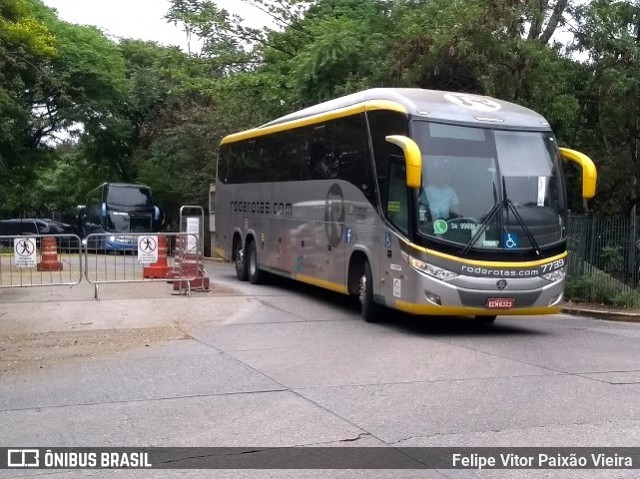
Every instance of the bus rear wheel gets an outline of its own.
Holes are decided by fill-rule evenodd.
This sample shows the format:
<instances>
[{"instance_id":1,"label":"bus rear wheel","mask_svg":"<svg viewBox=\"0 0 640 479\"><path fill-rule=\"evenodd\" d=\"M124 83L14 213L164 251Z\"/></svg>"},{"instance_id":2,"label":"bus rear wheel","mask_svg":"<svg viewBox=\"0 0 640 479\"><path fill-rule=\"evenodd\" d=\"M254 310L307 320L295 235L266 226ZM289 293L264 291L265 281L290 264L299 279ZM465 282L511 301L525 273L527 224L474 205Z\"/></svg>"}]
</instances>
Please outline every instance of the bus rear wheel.
<instances>
[{"instance_id":1,"label":"bus rear wheel","mask_svg":"<svg viewBox=\"0 0 640 479\"><path fill-rule=\"evenodd\" d=\"M495 315L479 315L475 316L476 323L481 324L492 324L495 320L497 316Z\"/></svg>"},{"instance_id":2,"label":"bus rear wheel","mask_svg":"<svg viewBox=\"0 0 640 479\"><path fill-rule=\"evenodd\" d=\"M360 279L359 292L359 298L361 305L361 314L364 320L373 323L382 321L383 311L383 307L375 302L373 298L373 281L371 268L368 262L365 262L364 267L364 273Z\"/></svg>"},{"instance_id":3,"label":"bus rear wheel","mask_svg":"<svg viewBox=\"0 0 640 479\"><path fill-rule=\"evenodd\" d=\"M237 241L235 248L235 255L234 253L235 261L235 268L237 277L241 281L247 281L248 277L248 271L247 264L245 260L245 251L243 247L241 241Z\"/></svg>"},{"instance_id":4,"label":"bus rear wheel","mask_svg":"<svg viewBox=\"0 0 640 479\"><path fill-rule=\"evenodd\" d=\"M248 246L248 278L251 284L259 284L263 281L264 273L260 270L258 266L257 255L257 250L255 242L251 241Z\"/></svg>"}]
</instances>

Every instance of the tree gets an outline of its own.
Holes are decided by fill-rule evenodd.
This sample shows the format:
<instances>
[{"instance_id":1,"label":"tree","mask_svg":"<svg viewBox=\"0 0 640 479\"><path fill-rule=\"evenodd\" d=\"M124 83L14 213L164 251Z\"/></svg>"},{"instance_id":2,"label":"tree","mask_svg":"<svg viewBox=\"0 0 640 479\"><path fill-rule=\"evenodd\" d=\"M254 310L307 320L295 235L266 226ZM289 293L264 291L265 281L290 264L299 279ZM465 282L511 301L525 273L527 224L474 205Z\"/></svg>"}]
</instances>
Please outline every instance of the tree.
<instances>
[{"instance_id":1,"label":"tree","mask_svg":"<svg viewBox=\"0 0 640 479\"><path fill-rule=\"evenodd\" d=\"M597 153L601 174L599 209L610 213L627 213L632 205L638 202L638 180L640 176L640 62L640 2L636 0L619 1L605 0L596 0L578 11L582 27L578 35L578 48L589 55L588 61L590 72L585 90L583 107L586 123L585 140Z\"/></svg>"}]
</instances>

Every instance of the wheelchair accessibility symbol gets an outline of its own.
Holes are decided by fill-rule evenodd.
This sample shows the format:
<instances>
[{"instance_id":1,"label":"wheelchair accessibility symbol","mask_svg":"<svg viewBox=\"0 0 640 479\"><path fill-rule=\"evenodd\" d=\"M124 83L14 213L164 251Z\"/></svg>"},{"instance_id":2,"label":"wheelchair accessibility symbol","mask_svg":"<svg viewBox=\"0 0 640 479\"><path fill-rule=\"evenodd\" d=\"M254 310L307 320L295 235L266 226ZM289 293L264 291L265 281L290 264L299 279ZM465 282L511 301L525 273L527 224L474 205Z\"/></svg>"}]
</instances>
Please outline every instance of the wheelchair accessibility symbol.
<instances>
[{"instance_id":1,"label":"wheelchair accessibility symbol","mask_svg":"<svg viewBox=\"0 0 640 479\"><path fill-rule=\"evenodd\" d=\"M518 235L514 233L505 233L503 236L503 243L505 248L509 249L513 249L519 247L520 244Z\"/></svg>"}]
</instances>

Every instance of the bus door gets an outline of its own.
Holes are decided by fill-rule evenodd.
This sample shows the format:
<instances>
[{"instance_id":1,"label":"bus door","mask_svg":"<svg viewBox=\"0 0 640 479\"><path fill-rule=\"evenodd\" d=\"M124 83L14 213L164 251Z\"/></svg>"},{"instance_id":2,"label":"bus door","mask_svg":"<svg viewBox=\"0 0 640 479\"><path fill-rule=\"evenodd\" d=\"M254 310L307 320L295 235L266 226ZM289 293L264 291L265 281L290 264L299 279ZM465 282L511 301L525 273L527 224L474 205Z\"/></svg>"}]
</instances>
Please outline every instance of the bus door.
<instances>
[{"instance_id":1,"label":"bus door","mask_svg":"<svg viewBox=\"0 0 640 479\"><path fill-rule=\"evenodd\" d=\"M317 232L318 243L321 251L321 257L324 264L323 279L329 281L335 285L345 286L346 282L344 262L345 256L346 243L350 242L353 236L347 229L345 222L346 216L346 204L344 198L344 193L339 183L334 183L328 190L324 206L324 220Z\"/></svg>"},{"instance_id":2,"label":"bus door","mask_svg":"<svg viewBox=\"0 0 640 479\"><path fill-rule=\"evenodd\" d=\"M408 238L409 224L409 197L410 191L406 183L406 168L404 158L392 154L389 158L386 182L387 187L386 193L383 197L383 208L386 218L393 227L384 227L382 242L379 251L379 273L377 277L381 280L379 287L380 293L386 298L402 299L404 290L409 287L405 283L408 266L402 259L399 243L398 232Z\"/></svg>"},{"instance_id":3,"label":"bus door","mask_svg":"<svg viewBox=\"0 0 640 479\"><path fill-rule=\"evenodd\" d=\"M310 197L314 198L311 205L309 218L313 218L313 248L305 248L305 267L312 272L311 275L323 281L332 283L325 285L331 289L345 286L343 263L344 259L345 207L344 192L339 180L339 154L336 150L336 141L337 133L333 124L324 124L313 128L310 134L309 143L309 157L306 175L309 180L305 186L313 192Z\"/></svg>"},{"instance_id":4,"label":"bus door","mask_svg":"<svg viewBox=\"0 0 640 479\"><path fill-rule=\"evenodd\" d=\"M318 280L343 285L344 282L341 277L342 264L340 260L344 255L344 249L342 242L344 223L343 202L329 195L325 201L311 201L299 206L300 213L309 219L290 222L296 228L290 233L295 239L295 249L296 255L294 269L296 274L308 277L309 280Z\"/></svg>"}]
</instances>

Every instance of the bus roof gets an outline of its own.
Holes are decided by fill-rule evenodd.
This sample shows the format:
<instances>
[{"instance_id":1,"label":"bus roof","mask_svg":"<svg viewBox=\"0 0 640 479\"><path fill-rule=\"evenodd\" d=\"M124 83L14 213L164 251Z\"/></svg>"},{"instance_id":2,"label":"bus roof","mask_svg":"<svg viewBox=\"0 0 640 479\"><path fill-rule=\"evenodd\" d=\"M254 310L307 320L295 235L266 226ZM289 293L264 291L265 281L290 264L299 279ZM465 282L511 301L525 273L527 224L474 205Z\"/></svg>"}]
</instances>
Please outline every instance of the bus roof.
<instances>
[{"instance_id":1,"label":"bus roof","mask_svg":"<svg viewBox=\"0 0 640 479\"><path fill-rule=\"evenodd\" d=\"M539 114L529 109L516 104L484 96L470 94L412 88L376 88L334 99L287 115L254 129L228 136L222 140L223 144L325 121L371 110L390 110L430 120L458 123L470 125L493 125L498 128L550 130L549 123Z\"/></svg>"},{"instance_id":2,"label":"bus roof","mask_svg":"<svg viewBox=\"0 0 640 479\"><path fill-rule=\"evenodd\" d=\"M142 188L149 188L147 185L141 184L124 183L108 182L103 182L103 183L99 185L91 191L94 191L103 188L106 186L121 187Z\"/></svg>"}]
</instances>

